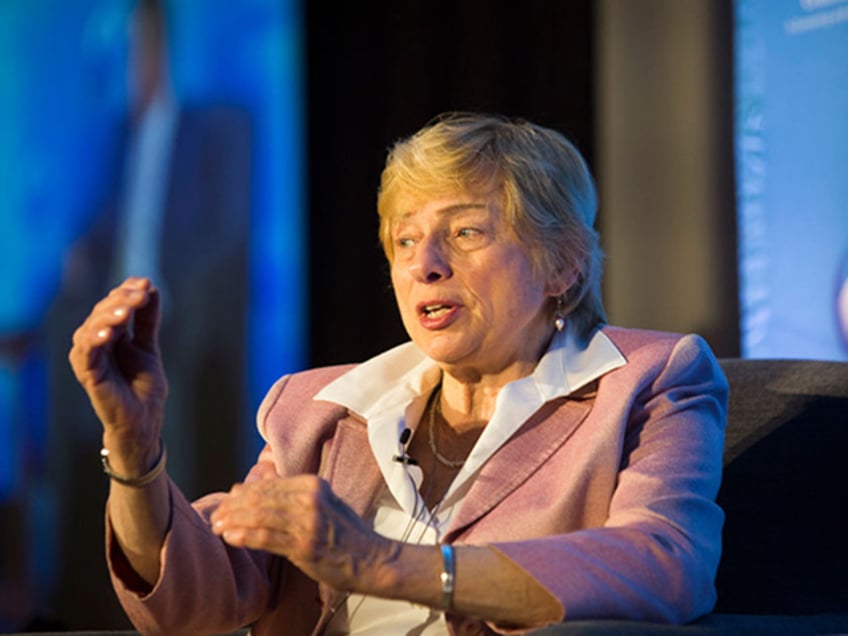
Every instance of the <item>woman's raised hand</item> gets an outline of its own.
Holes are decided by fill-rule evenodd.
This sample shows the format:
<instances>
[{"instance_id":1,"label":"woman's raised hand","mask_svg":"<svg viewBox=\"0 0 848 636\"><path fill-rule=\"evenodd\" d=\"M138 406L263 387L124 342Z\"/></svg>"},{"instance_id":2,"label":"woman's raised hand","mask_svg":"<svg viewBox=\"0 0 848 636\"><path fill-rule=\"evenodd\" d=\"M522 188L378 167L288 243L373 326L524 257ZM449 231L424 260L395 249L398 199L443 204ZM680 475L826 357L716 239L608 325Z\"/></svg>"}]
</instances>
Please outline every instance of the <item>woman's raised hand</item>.
<instances>
[{"instance_id":1,"label":"woman's raised hand","mask_svg":"<svg viewBox=\"0 0 848 636\"><path fill-rule=\"evenodd\" d=\"M104 429L104 444L131 473L144 473L149 466L150 458L157 456L165 401L168 389L158 345L158 332L160 316L160 294L148 278L129 278L96 304L81 326L74 333L69 359L76 377L85 390Z\"/></svg>"}]
</instances>

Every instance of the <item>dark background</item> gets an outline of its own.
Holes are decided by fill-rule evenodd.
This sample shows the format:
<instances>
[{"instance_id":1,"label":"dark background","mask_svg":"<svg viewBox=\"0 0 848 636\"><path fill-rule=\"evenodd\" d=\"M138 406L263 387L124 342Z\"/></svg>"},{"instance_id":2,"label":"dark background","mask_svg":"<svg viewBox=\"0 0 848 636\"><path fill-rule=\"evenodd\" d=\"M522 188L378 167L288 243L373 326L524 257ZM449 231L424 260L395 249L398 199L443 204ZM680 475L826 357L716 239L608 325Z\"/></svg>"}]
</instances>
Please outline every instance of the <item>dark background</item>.
<instances>
[{"instance_id":1,"label":"dark background","mask_svg":"<svg viewBox=\"0 0 848 636\"><path fill-rule=\"evenodd\" d=\"M357 5L320 1L306 3L310 273L310 366L362 360L405 339L390 287L386 263L377 239L376 191L387 148L398 138L412 134L438 113L453 110L487 111L522 117L561 131L578 146L595 174L601 197L598 223L612 273L616 297L607 302L610 322L627 326L692 331L703 334L719 356L738 356L739 346L732 129L732 10L731 1L633 2L466 0L459 2L371 2L367 13ZM609 155L632 138L650 148L634 162L637 183L623 197L647 200L642 209L630 207L613 192L606 199L616 207L605 207L605 174L598 144L616 111L632 102L634 114L620 125L629 127L622 141L606 142ZM688 178L675 173L690 163L707 175L710 200L679 209L663 192ZM625 96L599 90L599 77L609 73L598 58L610 40L630 65ZM688 108L685 103L662 106L674 92L707 96L702 110L690 115L689 131L677 131L662 120ZM634 256L613 253L605 237L605 224L638 250ZM687 251L687 243L708 250L706 263ZM701 43L686 41L686 30L695 30ZM627 33L616 31L615 20L627 21ZM685 75L692 84L676 86L676 75ZM703 199L697 190L675 196ZM627 274L638 276L639 288L634 289ZM597 113L607 112L603 126Z\"/></svg>"},{"instance_id":2,"label":"dark background","mask_svg":"<svg viewBox=\"0 0 848 636\"><path fill-rule=\"evenodd\" d=\"M454 110L488 111L523 117L561 131L573 141L593 165L593 3L586 0L513 2L502 0L371 2L366 13L358 4L322 1L306 3L308 118L311 325L310 358L312 366L362 360L405 339L389 283L388 270L377 237L376 192L387 148L397 139L413 133L439 112Z\"/></svg>"}]
</instances>

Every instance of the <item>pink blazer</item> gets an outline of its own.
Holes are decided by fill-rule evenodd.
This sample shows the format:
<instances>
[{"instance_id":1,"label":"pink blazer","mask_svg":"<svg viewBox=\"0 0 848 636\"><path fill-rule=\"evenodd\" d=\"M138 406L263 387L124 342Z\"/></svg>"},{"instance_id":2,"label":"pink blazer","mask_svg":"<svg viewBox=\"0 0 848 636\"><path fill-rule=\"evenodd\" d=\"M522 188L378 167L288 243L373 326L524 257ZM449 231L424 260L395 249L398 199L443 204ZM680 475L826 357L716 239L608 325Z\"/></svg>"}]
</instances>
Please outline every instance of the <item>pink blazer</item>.
<instances>
[{"instance_id":1,"label":"pink blazer","mask_svg":"<svg viewBox=\"0 0 848 636\"><path fill-rule=\"evenodd\" d=\"M719 559L723 513L714 502L720 482L728 383L705 342L700 337L607 327L603 328L628 361L575 394L546 404L485 464L445 536L448 542L492 545L535 576L564 605L564 619L621 618L684 623L710 611L715 603L714 579ZM337 592L314 583L279 557L227 547L210 532L206 520L222 495L212 494L191 505L172 484L173 520L162 551L162 570L156 587L144 597L132 592L132 575L111 536L107 537L112 577L119 599L136 628L144 634L202 634L227 632L252 623L254 634L311 634L338 598ZM274 462L278 474L317 473L328 480L337 495L363 516L383 481L368 445L365 423L338 405L311 400L314 394L350 367L332 367L303 372L280 380L267 395L258 413L258 425L268 443L258 462ZM456 634L486 633L494 627L451 614L449 624Z\"/></svg>"}]
</instances>

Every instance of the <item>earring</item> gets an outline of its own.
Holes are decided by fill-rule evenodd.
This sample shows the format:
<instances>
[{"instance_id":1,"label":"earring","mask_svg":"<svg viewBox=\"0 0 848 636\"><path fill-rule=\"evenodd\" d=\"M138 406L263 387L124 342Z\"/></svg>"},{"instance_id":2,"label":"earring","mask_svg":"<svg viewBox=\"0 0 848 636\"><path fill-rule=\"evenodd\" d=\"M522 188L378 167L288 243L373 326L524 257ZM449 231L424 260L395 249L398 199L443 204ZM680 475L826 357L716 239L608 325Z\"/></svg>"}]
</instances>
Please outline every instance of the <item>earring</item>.
<instances>
[{"instance_id":1,"label":"earring","mask_svg":"<svg viewBox=\"0 0 848 636\"><path fill-rule=\"evenodd\" d=\"M556 307L554 313L554 325L557 331L558 332L562 332L565 327L566 323L566 319L563 310L563 300L561 296L557 298L557 302Z\"/></svg>"}]
</instances>

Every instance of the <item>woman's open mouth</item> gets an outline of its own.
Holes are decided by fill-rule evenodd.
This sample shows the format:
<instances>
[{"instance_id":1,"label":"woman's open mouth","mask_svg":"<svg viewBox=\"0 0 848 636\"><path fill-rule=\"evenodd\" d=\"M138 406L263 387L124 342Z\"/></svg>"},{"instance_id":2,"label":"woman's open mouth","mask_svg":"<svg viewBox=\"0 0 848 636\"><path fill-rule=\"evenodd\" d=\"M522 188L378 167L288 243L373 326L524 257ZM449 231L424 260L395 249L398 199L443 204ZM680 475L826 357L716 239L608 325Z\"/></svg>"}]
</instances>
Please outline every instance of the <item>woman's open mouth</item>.
<instances>
[{"instance_id":1,"label":"woman's open mouth","mask_svg":"<svg viewBox=\"0 0 848 636\"><path fill-rule=\"evenodd\" d=\"M422 308L422 313L428 318L435 318L443 315L449 312L453 308L447 305L441 304L434 304L432 305L427 305Z\"/></svg>"},{"instance_id":2,"label":"woman's open mouth","mask_svg":"<svg viewBox=\"0 0 848 636\"><path fill-rule=\"evenodd\" d=\"M452 323L458 313L459 306L455 304L437 301L428 301L418 305L417 309L421 324L428 329L437 329L445 327Z\"/></svg>"}]
</instances>

